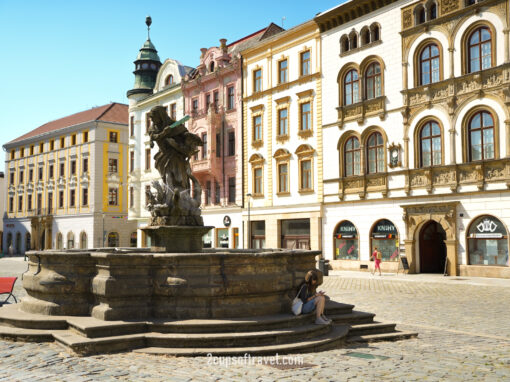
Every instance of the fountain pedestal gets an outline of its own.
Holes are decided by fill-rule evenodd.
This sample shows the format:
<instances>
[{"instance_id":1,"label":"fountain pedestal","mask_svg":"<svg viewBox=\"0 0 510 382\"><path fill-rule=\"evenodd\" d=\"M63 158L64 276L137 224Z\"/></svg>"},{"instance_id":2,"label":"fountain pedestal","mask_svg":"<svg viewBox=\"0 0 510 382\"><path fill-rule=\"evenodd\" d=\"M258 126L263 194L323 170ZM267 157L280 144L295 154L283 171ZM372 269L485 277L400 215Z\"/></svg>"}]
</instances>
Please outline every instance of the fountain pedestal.
<instances>
[{"instance_id":1,"label":"fountain pedestal","mask_svg":"<svg viewBox=\"0 0 510 382\"><path fill-rule=\"evenodd\" d=\"M183 253L200 252L203 246L201 237L215 227L207 226L151 226L141 229L151 238L151 251L156 252Z\"/></svg>"}]
</instances>

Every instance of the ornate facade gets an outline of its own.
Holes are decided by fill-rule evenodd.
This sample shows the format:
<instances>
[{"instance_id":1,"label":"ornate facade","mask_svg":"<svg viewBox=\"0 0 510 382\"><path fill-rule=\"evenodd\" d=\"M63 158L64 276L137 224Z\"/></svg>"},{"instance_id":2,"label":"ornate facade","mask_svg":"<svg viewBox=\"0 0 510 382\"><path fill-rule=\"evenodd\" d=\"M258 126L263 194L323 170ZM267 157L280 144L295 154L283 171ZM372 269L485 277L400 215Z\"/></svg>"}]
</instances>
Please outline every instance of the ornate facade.
<instances>
[{"instance_id":1,"label":"ornate facade","mask_svg":"<svg viewBox=\"0 0 510 382\"><path fill-rule=\"evenodd\" d=\"M324 170L324 254L332 260L333 266L346 269L358 269L369 264L369 257L375 246L383 249L383 268L397 270L399 256L407 256L411 272L446 272L450 274L510 277L508 254L508 227L510 223L510 71L508 2L503 0L436 0L399 2L387 1L376 3L362 0L341 5L314 18L322 31L323 57L323 105L324 155L339 158Z\"/></svg>"}]
</instances>

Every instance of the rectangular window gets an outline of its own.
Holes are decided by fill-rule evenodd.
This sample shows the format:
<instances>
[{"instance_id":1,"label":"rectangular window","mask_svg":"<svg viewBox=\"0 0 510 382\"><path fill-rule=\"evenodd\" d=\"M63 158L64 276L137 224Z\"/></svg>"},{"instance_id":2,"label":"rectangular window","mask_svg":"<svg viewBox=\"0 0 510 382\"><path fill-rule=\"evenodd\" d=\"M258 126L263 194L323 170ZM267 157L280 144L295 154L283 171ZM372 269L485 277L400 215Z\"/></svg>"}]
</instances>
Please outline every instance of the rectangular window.
<instances>
[{"instance_id":1,"label":"rectangular window","mask_svg":"<svg viewBox=\"0 0 510 382\"><path fill-rule=\"evenodd\" d=\"M70 163L70 175L76 175L76 160L72 160Z\"/></svg>"},{"instance_id":2,"label":"rectangular window","mask_svg":"<svg viewBox=\"0 0 510 382\"><path fill-rule=\"evenodd\" d=\"M130 120L129 124L130 128L130 137L134 137L135 136L134 129L134 116L130 116Z\"/></svg>"},{"instance_id":3,"label":"rectangular window","mask_svg":"<svg viewBox=\"0 0 510 382\"><path fill-rule=\"evenodd\" d=\"M34 155L34 145L31 145L30 148L30 152L29 150L30 154L30 155Z\"/></svg>"},{"instance_id":4,"label":"rectangular window","mask_svg":"<svg viewBox=\"0 0 510 382\"><path fill-rule=\"evenodd\" d=\"M198 99L193 99L192 102L192 113L197 114L198 112Z\"/></svg>"},{"instance_id":5,"label":"rectangular window","mask_svg":"<svg viewBox=\"0 0 510 382\"><path fill-rule=\"evenodd\" d=\"M30 195L27 195L27 207L28 211L32 211L32 194L28 194Z\"/></svg>"},{"instance_id":6,"label":"rectangular window","mask_svg":"<svg viewBox=\"0 0 510 382\"><path fill-rule=\"evenodd\" d=\"M73 134L71 137L71 145L74 145L72 146L76 145L76 134Z\"/></svg>"},{"instance_id":7,"label":"rectangular window","mask_svg":"<svg viewBox=\"0 0 510 382\"><path fill-rule=\"evenodd\" d=\"M221 155L221 135L222 134L218 133L216 135L216 157L220 157Z\"/></svg>"},{"instance_id":8,"label":"rectangular window","mask_svg":"<svg viewBox=\"0 0 510 382\"><path fill-rule=\"evenodd\" d=\"M146 185L145 188L145 205L147 206L149 202L149 195L151 195L151 187L150 185Z\"/></svg>"},{"instance_id":9,"label":"rectangular window","mask_svg":"<svg viewBox=\"0 0 510 382\"><path fill-rule=\"evenodd\" d=\"M310 51L306 51L300 54L301 68L301 76L305 76L310 74Z\"/></svg>"},{"instance_id":10,"label":"rectangular window","mask_svg":"<svg viewBox=\"0 0 510 382\"><path fill-rule=\"evenodd\" d=\"M54 150L54 140L50 140L50 146L49 150L51 151Z\"/></svg>"},{"instance_id":11,"label":"rectangular window","mask_svg":"<svg viewBox=\"0 0 510 382\"><path fill-rule=\"evenodd\" d=\"M37 213L39 216L42 212L42 195L43 194L39 193L37 195Z\"/></svg>"},{"instance_id":12,"label":"rectangular window","mask_svg":"<svg viewBox=\"0 0 510 382\"><path fill-rule=\"evenodd\" d=\"M312 183L311 160L302 160L300 163L301 174L300 185L301 190L311 190L312 188Z\"/></svg>"},{"instance_id":13,"label":"rectangular window","mask_svg":"<svg viewBox=\"0 0 510 382\"><path fill-rule=\"evenodd\" d=\"M206 183L206 191L205 189L206 195L206 203L204 204L208 205L211 204L211 183L212 182L208 181Z\"/></svg>"},{"instance_id":14,"label":"rectangular window","mask_svg":"<svg viewBox=\"0 0 510 382\"><path fill-rule=\"evenodd\" d=\"M288 62L286 58L285 60L283 60L278 63L279 77L279 82L280 84L288 82Z\"/></svg>"},{"instance_id":15,"label":"rectangular window","mask_svg":"<svg viewBox=\"0 0 510 382\"><path fill-rule=\"evenodd\" d=\"M83 143L87 143L88 141L88 131L84 131L83 134Z\"/></svg>"},{"instance_id":16,"label":"rectangular window","mask_svg":"<svg viewBox=\"0 0 510 382\"><path fill-rule=\"evenodd\" d=\"M149 148L148 147L145 151L145 170L150 170L151 168L151 149Z\"/></svg>"},{"instance_id":17,"label":"rectangular window","mask_svg":"<svg viewBox=\"0 0 510 382\"><path fill-rule=\"evenodd\" d=\"M19 212L22 211L23 200L23 196L20 195L18 198L18 210Z\"/></svg>"},{"instance_id":18,"label":"rectangular window","mask_svg":"<svg viewBox=\"0 0 510 382\"><path fill-rule=\"evenodd\" d=\"M228 155L230 156L234 156L235 154L235 132L229 132L228 135Z\"/></svg>"},{"instance_id":19,"label":"rectangular window","mask_svg":"<svg viewBox=\"0 0 510 382\"><path fill-rule=\"evenodd\" d=\"M83 171L81 172L86 173L88 172L88 158L84 158L83 161L83 168L82 166Z\"/></svg>"},{"instance_id":20,"label":"rectangular window","mask_svg":"<svg viewBox=\"0 0 510 382\"><path fill-rule=\"evenodd\" d=\"M42 141L39 145L39 153L43 153L44 151L44 144Z\"/></svg>"},{"instance_id":21,"label":"rectangular window","mask_svg":"<svg viewBox=\"0 0 510 382\"><path fill-rule=\"evenodd\" d=\"M75 207L75 189L71 189L73 190L70 190L70 194L69 205L71 207Z\"/></svg>"},{"instance_id":22,"label":"rectangular window","mask_svg":"<svg viewBox=\"0 0 510 382\"><path fill-rule=\"evenodd\" d=\"M18 182L22 184L23 182L24 184L24 171L22 170L20 170L19 175L19 180Z\"/></svg>"},{"instance_id":23,"label":"rectangular window","mask_svg":"<svg viewBox=\"0 0 510 382\"><path fill-rule=\"evenodd\" d=\"M33 181L33 169L29 169L29 177L28 181L31 182Z\"/></svg>"},{"instance_id":24,"label":"rectangular window","mask_svg":"<svg viewBox=\"0 0 510 382\"><path fill-rule=\"evenodd\" d=\"M133 172L134 170L134 161L135 159L134 155L134 151L130 151L130 172Z\"/></svg>"},{"instance_id":25,"label":"rectangular window","mask_svg":"<svg viewBox=\"0 0 510 382\"><path fill-rule=\"evenodd\" d=\"M110 206L117 206L118 204L118 189L116 188L109 188L109 197L108 202Z\"/></svg>"},{"instance_id":26,"label":"rectangular window","mask_svg":"<svg viewBox=\"0 0 510 382\"><path fill-rule=\"evenodd\" d=\"M52 163L49 167L49 178L52 179L54 178L54 166Z\"/></svg>"},{"instance_id":27,"label":"rectangular window","mask_svg":"<svg viewBox=\"0 0 510 382\"><path fill-rule=\"evenodd\" d=\"M174 103L170 105L170 117L174 120L176 120L177 116L176 118L176 103Z\"/></svg>"},{"instance_id":28,"label":"rectangular window","mask_svg":"<svg viewBox=\"0 0 510 382\"><path fill-rule=\"evenodd\" d=\"M286 163L282 163L278 165L279 180L278 189L279 193L286 193L289 191L288 188L288 164Z\"/></svg>"},{"instance_id":29,"label":"rectangular window","mask_svg":"<svg viewBox=\"0 0 510 382\"><path fill-rule=\"evenodd\" d=\"M218 182L215 182L215 199L214 201L216 205L220 204L220 197L221 191L220 186Z\"/></svg>"},{"instance_id":30,"label":"rectangular window","mask_svg":"<svg viewBox=\"0 0 510 382\"><path fill-rule=\"evenodd\" d=\"M64 148L65 146L65 139L66 138L62 137L60 139L60 148Z\"/></svg>"},{"instance_id":31,"label":"rectangular window","mask_svg":"<svg viewBox=\"0 0 510 382\"><path fill-rule=\"evenodd\" d=\"M23 158L24 157L24 153L25 153L24 147L23 146L20 150L20 158Z\"/></svg>"},{"instance_id":32,"label":"rectangular window","mask_svg":"<svg viewBox=\"0 0 510 382\"><path fill-rule=\"evenodd\" d=\"M54 193L50 192L48 194L48 213L52 213L53 211L53 194Z\"/></svg>"},{"instance_id":33,"label":"rectangular window","mask_svg":"<svg viewBox=\"0 0 510 382\"><path fill-rule=\"evenodd\" d=\"M15 183L15 174L14 172L10 172L10 182L8 183L13 184Z\"/></svg>"},{"instance_id":34,"label":"rectangular window","mask_svg":"<svg viewBox=\"0 0 510 382\"><path fill-rule=\"evenodd\" d=\"M203 134L202 135L202 139L203 143L202 150L202 159L206 159L207 157L208 146L207 145L207 134L205 133Z\"/></svg>"},{"instance_id":35,"label":"rectangular window","mask_svg":"<svg viewBox=\"0 0 510 382\"><path fill-rule=\"evenodd\" d=\"M87 206L88 204L88 188L82 188L82 206Z\"/></svg>"},{"instance_id":36,"label":"rectangular window","mask_svg":"<svg viewBox=\"0 0 510 382\"><path fill-rule=\"evenodd\" d=\"M117 173L118 171L118 160L113 158L109 158L108 172L111 173Z\"/></svg>"},{"instance_id":37,"label":"rectangular window","mask_svg":"<svg viewBox=\"0 0 510 382\"><path fill-rule=\"evenodd\" d=\"M253 184L253 193L256 195L260 195L263 193L262 190L262 168L256 168L254 169Z\"/></svg>"},{"instance_id":38,"label":"rectangular window","mask_svg":"<svg viewBox=\"0 0 510 382\"><path fill-rule=\"evenodd\" d=\"M9 197L9 212L14 212L14 199L13 197Z\"/></svg>"},{"instance_id":39,"label":"rectangular window","mask_svg":"<svg viewBox=\"0 0 510 382\"><path fill-rule=\"evenodd\" d=\"M130 208L133 208L134 206L134 187L131 186L130 188L129 195L129 204Z\"/></svg>"},{"instance_id":40,"label":"rectangular window","mask_svg":"<svg viewBox=\"0 0 510 382\"><path fill-rule=\"evenodd\" d=\"M207 111L209 111L209 109L211 102L211 96L210 94L206 94L205 98L206 110Z\"/></svg>"},{"instance_id":41,"label":"rectangular window","mask_svg":"<svg viewBox=\"0 0 510 382\"><path fill-rule=\"evenodd\" d=\"M40 182L43 178L43 167L39 167L38 170L38 179Z\"/></svg>"},{"instance_id":42,"label":"rectangular window","mask_svg":"<svg viewBox=\"0 0 510 382\"><path fill-rule=\"evenodd\" d=\"M231 203L235 203L236 197L236 186L235 177L229 177L228 181L229 187L229 191L228 202Z\"/></svg>"},{"instance_id":43,"label":"rectangular window","mask_svg":"<svg viewBox=\"0 0 510 382\"><path fill-rule=\"evenodd\" d=\"M146 113L145 118L145 125L146 129L145 133L148 134L151 124L151 122L150 118L149 113Z\"/></svg>"},{"instance_id":44,"label":"rectangular window","mask_svg":"<svg viewBox=\"0 0 510 382\"><path fill-rule=\"evenodd\" d=\"M281 136L288 136L288 110L289 109L285 108L284 109L280 109L278 112L278 135Z\"/></svg>"},{"instance_id":45,"label":"rectangular window","mask_svg":"<svg viewBox=\"0 0 510 382\"><path fill-rule=\"evenodd\" d=\"M12 159L10 160L15 159L15 150L11 150L10 155L10 159Z\"/></svg>"},{"instance_id":46,"label":"rectangular window","mask_svg":"<svg viewBox=\"0 0 510 382\"><path fill-rule=\"evenodd\" d=\"M253 141L261 141L262 139L262 118L260 115L258 116L253 117Z\"/></svg>"},{"instance_id":47,"label":"rectangular window","mask_svg":"<svg viewBox=\"0 0 510 382\"><path fill-rule=\"evenodd\" d=\"M118 142L118 132L110 131L109 134L109 142L116 143Z\"/></svg>"},{"instance_id":48,"label":"rectangular window","mask_svg":"<svg viewBox=\"0 0 510 382\"><path fill-rule=\"evenodd\" d=\"M311 130L311 106L310 102L305 102L307 103L302 103L300 106L300 111L301 117L300 115L301 125L301 131L307 131Z\"/></svg>"},{"instance_id":49,"label":"rectangular window","mask_svg":"<svg viewBox=\"0 0 510 382\"><path fill-rule=\"evenodd\" d=\"M218 112L219 108L219 93L218 91L214 91L213 94L213 99L215 111Z\"/></svg>"},{"instance_id":50,"label":"rectangular window","mask_svg":"<svg viewBox=\"0 0 510 382\"><path fill-rule=\"evenodd\" d=\"M64 191L59 191L59 197L58 202L59 208L64 208Z\"/></svg>"},{"instance_id":51,"label":"rectangular window","mask_svg":"<svg viewBox=\"0 0 510 382\"><path fill-rule=\"evenodd\" d=\"M235 108L235 102L234 91L234 87L232 86L230 87L228 87L227 94L228 98L227 99L227 106L228 110L231 110Z\"/></svg>"},{"instance_id":52,"label":"rectangular window","mask_svg":"<svg viewBox=\"0 0 510 382\"><path fill-rule=\"evenodd\" d=\"M65 163L63 162L61 163L60 164L60 175L61 177L65 177Z\"/></svg>"},{"instance_id":53,"label":"rectangular window","mask_svg":"<svg viewBox=\"0 0 510 382\"><path fill-rule=\"evenodd\" d=\"M253 72L253 88L255 93L258 92L260 92L262 89L262 70L260 69L258 69Z\"/></svg>"}]
</instances>

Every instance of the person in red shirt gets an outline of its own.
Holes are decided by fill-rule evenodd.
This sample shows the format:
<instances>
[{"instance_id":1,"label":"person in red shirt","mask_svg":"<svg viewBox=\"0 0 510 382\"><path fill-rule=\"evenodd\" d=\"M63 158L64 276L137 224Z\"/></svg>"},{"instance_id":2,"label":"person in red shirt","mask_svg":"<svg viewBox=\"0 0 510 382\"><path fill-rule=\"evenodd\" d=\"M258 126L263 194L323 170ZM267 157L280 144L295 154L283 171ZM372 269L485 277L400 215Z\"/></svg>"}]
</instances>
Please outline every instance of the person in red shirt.
<instances>
[{"instance_id":1,"label":"person in red shirt","mask_svg":"<svg viewBox=\"0 0 510 382\"><path fill-rule=\"evenodd\" d=\"M374 275L377 269L379 271L379 275L382 276L380 265L380 264L382 260L382 253L377 249L379 248L375 247L373 252L371 256L373 258L374 262L374 268L372 272L372 275Z\"/></svg>"}]
</instances>

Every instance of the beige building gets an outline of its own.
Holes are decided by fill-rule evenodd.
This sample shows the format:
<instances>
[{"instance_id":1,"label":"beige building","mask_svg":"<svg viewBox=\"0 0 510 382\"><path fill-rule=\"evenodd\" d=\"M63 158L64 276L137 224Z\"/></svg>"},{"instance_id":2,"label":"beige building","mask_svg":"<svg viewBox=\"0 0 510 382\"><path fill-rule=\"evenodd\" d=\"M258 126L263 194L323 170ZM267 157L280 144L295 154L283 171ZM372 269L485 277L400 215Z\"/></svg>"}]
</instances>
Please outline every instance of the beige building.
<instances>
[{"instance_id":1,"label":"beige building","mask_svg":"<svg viewBox=\"0 0 510 382\"><path fill-rule=\"evenodd\" d=\"M11 247L14 253L23 253L29 249L54 249L89 248L106 246L125 247L136 244L136 225L127 221L128 105L111 103L62 118L45 124L4 145L6 153L6 175L7 189L3 239L5 252Z\"/></svg>"},{"instance_id":2,"label":"beige building","mask_svg":"<svg viewBox=\"0 0 510 382\"><path fill-rule=\"evenodd\" d=\"M249 248L302 248L321 249L322 244L321 227L323 188L321 68L320 30L312 20L293 28L276 34L247 49L242 51L243 63L243 163L245 207L243 213L243 221L247 231L245 245Z\"/></svg>"}]
</instances>

